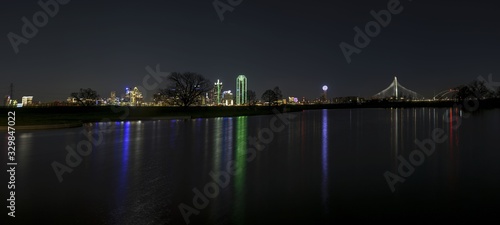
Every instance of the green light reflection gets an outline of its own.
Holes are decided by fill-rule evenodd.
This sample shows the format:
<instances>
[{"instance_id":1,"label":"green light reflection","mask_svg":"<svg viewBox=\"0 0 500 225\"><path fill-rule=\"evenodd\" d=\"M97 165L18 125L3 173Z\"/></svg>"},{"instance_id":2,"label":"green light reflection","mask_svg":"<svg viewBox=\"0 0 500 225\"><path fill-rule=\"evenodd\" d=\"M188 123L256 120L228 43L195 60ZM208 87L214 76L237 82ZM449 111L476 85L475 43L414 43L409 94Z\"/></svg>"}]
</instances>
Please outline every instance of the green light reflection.
<instances>
[{"instance_id":1,"label":"green light reflection","mask_svg":"<svg viewBox=\"0 0 500 225\"><path fill-rule=\"evenodd\" d=\"M235 199L234 220L236 224L245 224L244 210L245 212L245 180L246 170L247 136L247 123L248 117L243 116L237 118L236 126L237 130L235 162L235 167L237 171L235 178Z\"/></svg>"}]
</instances>

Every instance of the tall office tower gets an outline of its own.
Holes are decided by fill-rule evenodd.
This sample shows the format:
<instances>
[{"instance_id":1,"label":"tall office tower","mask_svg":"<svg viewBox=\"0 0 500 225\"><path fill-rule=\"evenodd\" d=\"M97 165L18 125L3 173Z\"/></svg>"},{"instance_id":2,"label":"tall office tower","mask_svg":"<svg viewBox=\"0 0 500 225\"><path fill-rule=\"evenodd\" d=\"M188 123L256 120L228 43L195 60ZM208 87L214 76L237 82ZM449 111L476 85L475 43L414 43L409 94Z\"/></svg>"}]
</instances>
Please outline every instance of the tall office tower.
<instances>
[{"instance_id":1,"label":"tall office tower","mask_svg":"<svg viewBox=\"0 0 500 225\"><path fill-rule=\"evenodd\" d=\"M213 92L214 92L213 97L215 99L211 100L214 102L214 105L218 105L221 104L222 100L222 93L223 83L218 80L217 79L217 83L214 83L214 87Z\"/></svg>"},{"instance_id":2,"label":"tall office tower","mask_svg":"<svg viewBox=\"0 0 500 225\"><path fill-rule=\"evenodd\" d=\"M236 105L243 105L248 103L247 92L247 79L245 75L239 75L236 80Z\"/></svg>"},{"instance_id":3,"label":"tall office tower","mask_svg":"<svg viewBox=\"0 0 500 225\"><path fill-rule=\"evenodd\" d=\"M10 102L10 96L5 96L4 101L4 106L9 106Z\"/></svg>"},{"instance_id":4,"label":"tall office tower","mask_svg":"<svg viewBox=\"0 0 500 225\"><path fill-rule=\"evenodd\" d=\"M142 92L136 87L134 87L133 91L130 92L131 95L130 98L131 105L136 106L140 106L142 104L143 100Z\"/></svg>"},{"instance_id":5,"label":"tall office tower","mask_svg":"<svg viewBox=\"0 0 500 225\"><path fill-rule=\"evenodd\" d=\"M114 91L112 91L110 95L110 102L111 104L115 104L116 100L116 92Z\"/></svg>"}]
</instances>

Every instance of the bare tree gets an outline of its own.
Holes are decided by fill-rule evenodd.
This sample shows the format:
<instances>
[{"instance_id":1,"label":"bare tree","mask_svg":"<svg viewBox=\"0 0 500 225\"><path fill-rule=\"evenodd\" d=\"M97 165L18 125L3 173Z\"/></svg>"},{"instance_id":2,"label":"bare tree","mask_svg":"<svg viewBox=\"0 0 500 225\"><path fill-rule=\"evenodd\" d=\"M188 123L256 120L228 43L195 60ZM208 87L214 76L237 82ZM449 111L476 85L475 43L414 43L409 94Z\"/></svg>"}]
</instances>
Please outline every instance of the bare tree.
<instances>
[{"instance_id":1,"label":"bare tree","mask_svg":"<svg viewBox=\"0 0 500 225\"><path fill-rule=\"evenodd\" d=\"M87 106L96 105L96 102L99 97L99 96L96 91L89 88L86 89L80 88L80 91L71 93L71 97L75 98L77 102L83 106Z\"/></svg>"},{"instance_id":2,"label":"bare tree","mask_svg":"<svg viewBox=\"0 0 500 225\"><path fill-rule=\"evenodd\" d=\"M248 102L249 100L248 104L252 106L256 104L256 95L255 91L251 90L247 90Z\"/></svg>"},{"instance_id":3,"label":"bare tree","mask_svg":"<svg viewBox=\"0 0 500 225\"><path fill-rule=\"evenodd\" d=\"M490 98L494 96L494 92L486 87L484 81L480 81L476 80L472 82L468 85L472 95L474 95L477 99L481 99Z\"/></svg>"},{"instance_id":4,"label":"bare tree","mask_svg":"<svg viewBox=\"0 0 500 225\"><path fill-rule=\"evenodd\" d=\"M278 99L276 94L273 90L269 89L270 90L266 90L262 95L261 98L264 102L268 102L270 108Z\"/></svg>"},{"instance_id":5,"label":"bare tree","mask_svg":"<svg viewBox=\"0 0 500 225\"><path fill-rule=\"evenodd\" d=\"M188 72L183 73L173 72L167 78L168 84L166 89L161 89L160 92L170 98L174 99L175 103L182 106L187 107L198 101L203 94L212 89L210 81L200 74L196 73Z\"/></svg>"},{"instance_id":6,"label":"bare tree","mask_svg":"<svg viewBox=\"0 0 500 225\"><path fill-rule=\"evenodd\" d=\"M489 98L491 98L495 96L495 92L491 90L486 87L485 83L482 81L475 80L468 85L463 85L458 87L458 92L454 96L460 100L470 99L474 98L478 100Z\"/></svg>"},{"instance_id":7,"label":"bare tree","mask_svg":"<svg viewBox=\"0 0 500 225\"><path fill-rule=\"evenodd\" d=\"M456 88L458 90L454 95L454 97L460 101L462 101L466 99L471 97L471 92L468 86L466 85L462 85Z\"/></svg>"},{"instance_id":8,"label":"bare tree","mask_svg":"<svg viewBox=\"0 0 500 225\"><path fill-rule=\"evenodd\" d=\"M273 90L276 95L277 99L279 100L283 98L283 96L281 91L277 85Z\"/></svg>"}]
</instances>

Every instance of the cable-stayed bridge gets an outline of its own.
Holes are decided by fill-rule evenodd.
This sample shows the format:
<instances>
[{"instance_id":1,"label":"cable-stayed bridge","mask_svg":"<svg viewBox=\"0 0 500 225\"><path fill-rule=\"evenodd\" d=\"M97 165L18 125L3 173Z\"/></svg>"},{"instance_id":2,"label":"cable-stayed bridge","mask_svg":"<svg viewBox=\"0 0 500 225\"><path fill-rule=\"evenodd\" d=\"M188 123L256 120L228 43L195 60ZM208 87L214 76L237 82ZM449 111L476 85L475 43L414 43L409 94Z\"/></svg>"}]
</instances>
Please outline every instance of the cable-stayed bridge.
<instances>
[{"instance_id":1,"label":"cable-stayed bridge","mask_svg":"<svg viewBox=\"0 0 500 225\"><path fill-rule=\"evenodd\" d=\"M382 98L380 99L389 98L394 98L398 99L402 98L407 99L423 99L424 97L414 91L408 89L403 86L398 82L397 77L394 77L394 79L392 83L385 89L373 96L375 98Z\"/></svg>"},{"instance_id":2,"label":"cable-stayed bridge","mask_svg":"<svg viewBox=\"0 0 500 225\"><path fill-rule=\"evenodd\" d=\"M456 99L456 96L454 96L458 93L459 89L457 88L453 88L455 89L451 89L445 90L437 94L433 97L433 100L451 100Z\"/></svg>"}]
</instances>

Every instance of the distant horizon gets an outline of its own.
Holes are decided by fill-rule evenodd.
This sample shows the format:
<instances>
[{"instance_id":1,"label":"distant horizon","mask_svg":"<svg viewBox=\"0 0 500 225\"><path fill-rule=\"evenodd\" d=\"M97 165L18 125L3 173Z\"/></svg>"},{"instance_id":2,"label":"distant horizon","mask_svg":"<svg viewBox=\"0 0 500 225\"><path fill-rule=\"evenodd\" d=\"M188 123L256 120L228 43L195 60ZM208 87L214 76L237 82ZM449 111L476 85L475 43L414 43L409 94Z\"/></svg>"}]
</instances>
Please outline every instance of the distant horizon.
<instances>
[{"instance_id":1,"label":"distant horizon","mask_svg":"<svg viewBox=\"0 0 500 225\"><path fill-rule=\"evenodd\" d=\"M82 88L90 88L94 90L99 94L100 98L106 98L110 97L111 92L116 92L116 95L120 97L125 94L126 87L131 89L141 85L137 84L138 85L125 85L122 89L118 90L110 90L109 92L105 93L91 87L80 87L76 88L73 92L78 92ZM33 100L36 102L43 102L66 101L68 97L70 97L71 92L66 95L68 96L58 99L54 99L40 98L46 100L39 100L38 96L30 94L24 94L16 96L16 86L14 83L14 99L19 100L24 96L33 96ZM342 97L349 97L354 96L364 98L370 98L374 96L379 92L391 85L392 79L386 87L381 87L379 91L370 96L348 95L335 95L335 93L329 93L332 92L329 85L327 91L329 99L333 98ZM289 94L287 95L283 94L283 98L294 97L301 99L304 97L308 100L312 100L320 98L323 93L322 87L326 85L322 85L317 89L321 89L317 97L309 97L298 95ZM234 93L236 86L236 78L232 88L226 88L227 83L220 79L215 79L215 81L220 80L221 83L223 83L223 91L227 91L229 90ZM430 99L438 93L452 88L455 88L461 85L466 85L470 83L469 81L468 83L460 84L456 86L445 89L435 91L432 96L423 95L426 99ZM147 95L147 101L152 101L152 93L156 93L160 88L156 88L158 89L152 91L148 91L149 95ZM276 85L270 87L265 90L271 89L277 86L285 93L286 91L285 87ZM259 100L265 89L262 93L256 92L257 98ZM243 74L237 74L240 75L245 75L249 81L250 80L247 75ZM422 94L416 91L411 88L409 89L414 91L422 95ZM251 86L247 89L255 91L254 89L250 88ZM212 79L209 79L211 83L214 83ZM8 94L2 97L10 96ZM397 81L400 81L399 76Z\"/></svg>"},{"instance_id":2,"label":"distant horizon","mask_svg":"<svg viewBox=\"0 0 500 225\"><path fill-rule=\"evenodd\" d=\"M91 87L79 87L72 92L78 92L82 88L90 88L96 91L100 98L108 98L111 96L111 92L116 92L116 95L120 97L126 93L126 87L131 89L141 85L129 85L122 88L122 90L112 90L107 93L101 92ZM71 92L65 97L61 99L56 99L38 100L37 96L28 94L18 95L16 98L16 94L14 91L14 99L19 100L24 96L33 96L33 100L37 102L39 101L43 102L66 101L68 97L70 97ZM327 91L329 99L340 97L352 97L352 96L364 98L370 98L376 95L378 92L370 96L348 95L337 95L331 96L330 91L331 91L330 87L327 85L329 89ZM284 98L295 97L301 99L304 97L308 100L312 100L320 98L323 93L322 89L318 96L309 98L305 96L297 95L283 95ZM219 79L215 79L223 83L223 87L222 91L230 91L234 93L236 91L235 87L231 89L225 88L227 83ZM153 101L152 93L156 93L159 89L152 91L148 91L149 95L147 97L147 101ZM284 88L277 85L267 89L271 89L277 86L284 92ZM258 101L263 92L261 93L256 92L257 97ZM431 96L427 96L423 95L427 99L429 99L436 95ZM447 89L443 89L435 92L436 94ZM387 87L380 88L380 92L381 91L389 86L388 84ZM448 89L459 87L457 86L451 87ZM214 82L211 80L209 81L212 83ZM9 96L8 94L3 97ZM254 90L250 88L248 90ZM462 85L467 85L467 83ZM45 97L41 99L46 99ZM324 85L320 87L322 88Z\"/></svg>"}]
</instances>

